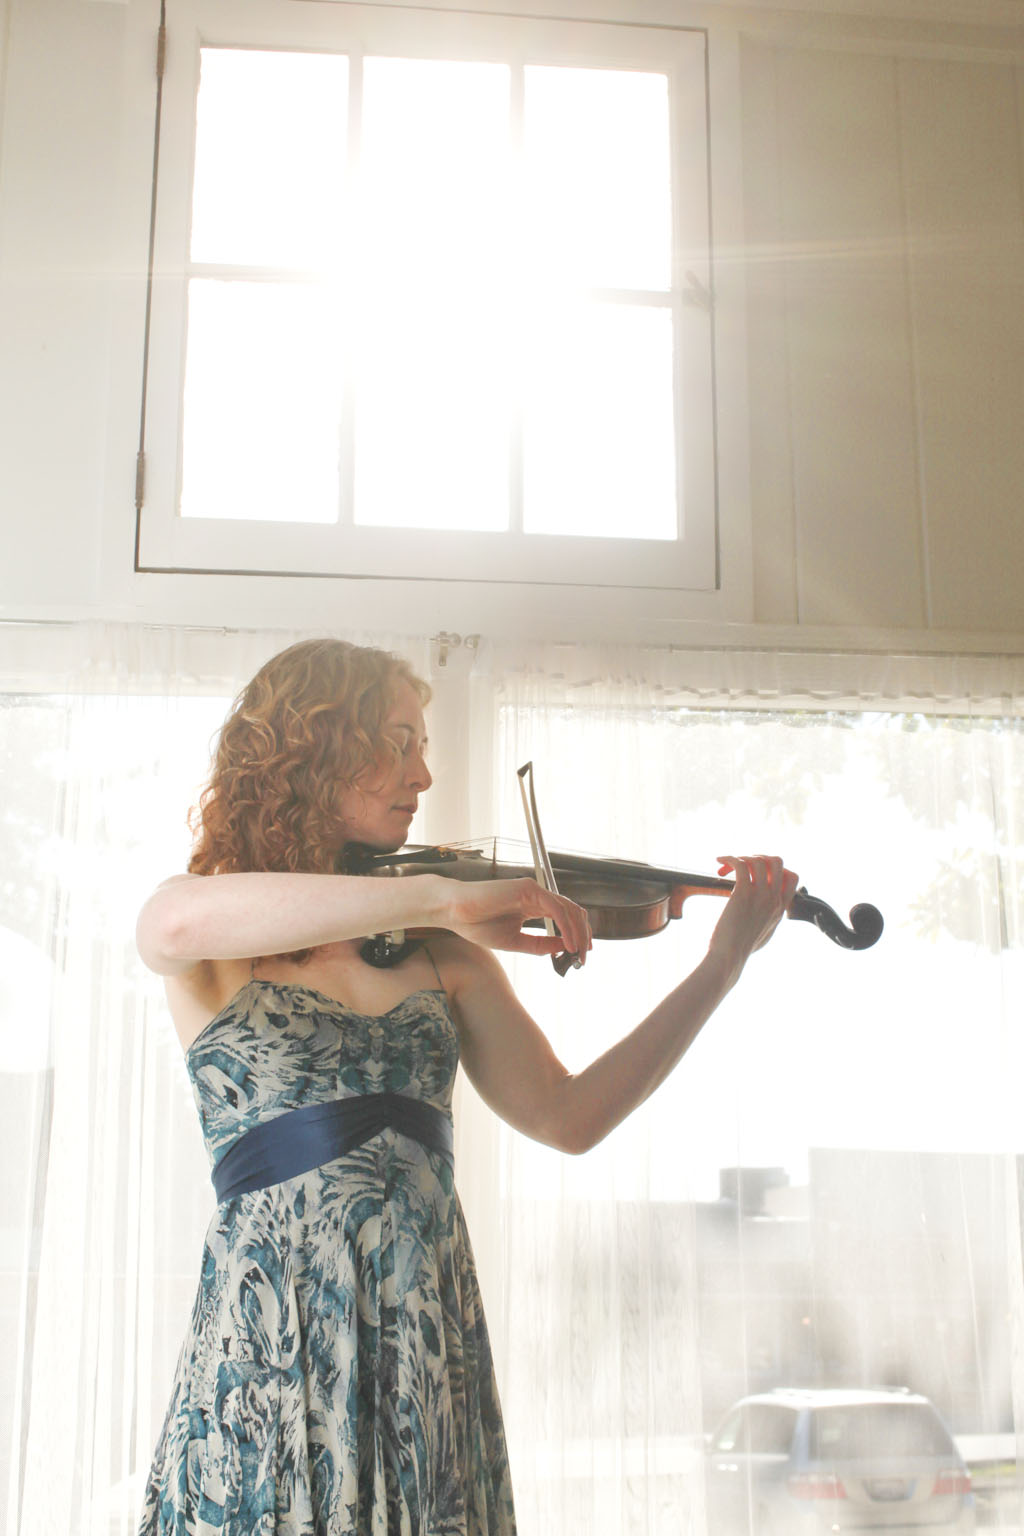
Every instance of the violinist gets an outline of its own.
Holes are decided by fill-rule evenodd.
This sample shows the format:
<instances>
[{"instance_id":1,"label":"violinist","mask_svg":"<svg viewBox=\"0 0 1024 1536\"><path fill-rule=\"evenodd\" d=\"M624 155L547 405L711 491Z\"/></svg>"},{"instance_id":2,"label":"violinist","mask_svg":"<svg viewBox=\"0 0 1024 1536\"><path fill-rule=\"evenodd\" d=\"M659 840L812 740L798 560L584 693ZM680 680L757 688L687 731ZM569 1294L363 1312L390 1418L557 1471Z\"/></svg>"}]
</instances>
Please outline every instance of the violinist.
<instances>
[{"instance_id":1,"label":"violinist","mask_svg":"<svg viewBox=\"0 0 1024 1536\"><path fill-rule=\"evenodd\" d=\"M328 638L294 645L267 663L240 695L223 726L197 814L189 871L160 885L139 914L138 943L144 963L163 976L210 1154L217 1202L203 1250L198 1291L146 1490L141 1531L371 1536L443 1530L447 1536L514 1536L515 1521L501 1417L470 1244L453 1184L451 1102L459 1062L491 1108L518 1131L570 1153L586 1152L663 1082L791 904L797 880L776 857L723 859L735 882L702 960L644 1021L579 1074L569 1074L517 999L493 951L545 956L565 951L585 962L592 943L586 911L528 877L471 883L430 872L383 880L345 872L350 849L398 850L430 781L424 712L429 690L399 658ZM366 935L401 929L430 930L393 968L377 969L363 957ZM533 919L551 919L556 935L523 930Z\"/></svg>"}]
</instances>

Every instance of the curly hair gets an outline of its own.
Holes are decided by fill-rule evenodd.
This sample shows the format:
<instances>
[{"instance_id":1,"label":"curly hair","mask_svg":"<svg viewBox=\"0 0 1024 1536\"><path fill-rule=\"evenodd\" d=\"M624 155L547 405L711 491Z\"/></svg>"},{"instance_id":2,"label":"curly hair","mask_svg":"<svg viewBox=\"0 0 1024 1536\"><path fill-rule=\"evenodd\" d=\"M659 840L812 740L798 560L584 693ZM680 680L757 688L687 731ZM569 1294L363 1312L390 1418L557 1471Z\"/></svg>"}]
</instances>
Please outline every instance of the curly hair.
<instances>
[{"instance_id":1,"label":"curly hair","mask_svg":"<svg viewBox=\"0 0 1024 1536\"><path fill-rule=\"evenodd\" d=\"M403 659L381 650L326 638L299 642L268 660L235 701L217 739L210 778L189 818L195 841L187 869L199 874L258 871L334 873L343 854L339 802L342 792L397 748L382 735L382 726L400 682L410 683L425 704L430 690Z\"/></svg>"}]
</instances>

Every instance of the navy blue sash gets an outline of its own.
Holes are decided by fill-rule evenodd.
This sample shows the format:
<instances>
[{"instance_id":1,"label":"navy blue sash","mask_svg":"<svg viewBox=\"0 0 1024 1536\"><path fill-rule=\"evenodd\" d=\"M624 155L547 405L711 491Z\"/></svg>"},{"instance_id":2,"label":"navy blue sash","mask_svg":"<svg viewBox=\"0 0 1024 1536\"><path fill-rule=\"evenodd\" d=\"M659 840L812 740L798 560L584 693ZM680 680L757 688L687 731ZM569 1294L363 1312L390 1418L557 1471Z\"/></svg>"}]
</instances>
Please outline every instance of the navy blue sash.
<instances>
[{"instance_id":1,"label":"navy blue sash","mask_svg":"<svg viewBox=\"0 0 1024 1536\"><path fill-rule=\"evenodd\" d=\"M433 1105L410 1096L386 1092L339 1099L320 1104L305 1105L256 1126L239 1137L215 1164L211 1175L218 1202L295 1177L343 1155L389 1127L450 1159L454 1156L451 1120Z\"/></svg>"}]
</instances>

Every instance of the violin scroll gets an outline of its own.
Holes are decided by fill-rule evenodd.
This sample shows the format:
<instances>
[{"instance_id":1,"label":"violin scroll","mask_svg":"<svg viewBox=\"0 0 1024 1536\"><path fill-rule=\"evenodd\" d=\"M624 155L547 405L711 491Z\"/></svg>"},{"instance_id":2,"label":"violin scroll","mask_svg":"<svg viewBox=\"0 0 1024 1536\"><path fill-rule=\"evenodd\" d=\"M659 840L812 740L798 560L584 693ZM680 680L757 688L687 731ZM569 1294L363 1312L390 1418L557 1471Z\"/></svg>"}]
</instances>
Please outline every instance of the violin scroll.
<instances>
[{"instance_id":1,"label":"violin scroll","mask_svg":"<svg viewBox=\"0 0 1024 1536\"><path fill-rule=\"evenodd\" d=\"M790 918L810 922L840 947L851 950L862 950L873 946L882 935L885 920L877 908L867 903L856 904L849 913L849 926L840 917L837 912L821 899L810 895L803 886L795 892L789 914Z\"/></svg>"}]
</instances>

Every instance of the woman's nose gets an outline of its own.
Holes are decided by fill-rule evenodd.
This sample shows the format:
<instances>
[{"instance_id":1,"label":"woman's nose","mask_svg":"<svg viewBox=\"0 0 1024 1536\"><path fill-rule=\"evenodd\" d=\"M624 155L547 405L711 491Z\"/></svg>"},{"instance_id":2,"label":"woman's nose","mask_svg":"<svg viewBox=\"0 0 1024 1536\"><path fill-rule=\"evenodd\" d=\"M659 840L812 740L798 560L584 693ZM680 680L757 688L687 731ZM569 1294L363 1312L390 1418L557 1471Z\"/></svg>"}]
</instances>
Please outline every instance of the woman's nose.
<instances>
[{"instance_id":1,"label":"woman's nose","mask_svg":"<svg viewBox=\"0 0 1024 1536\"><path fill-rule=\"evenodd\" d=\"M418 754L411 765L408 781L411 787L415 787L419 792L425 791L432 784L432 776L423 757Z\"/></svg>"}]
</instances>

